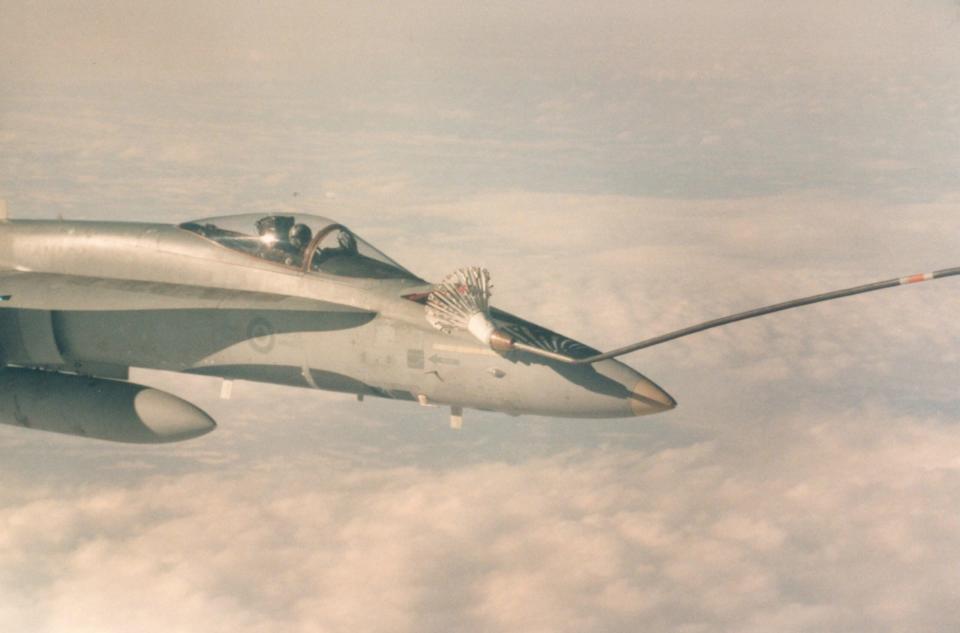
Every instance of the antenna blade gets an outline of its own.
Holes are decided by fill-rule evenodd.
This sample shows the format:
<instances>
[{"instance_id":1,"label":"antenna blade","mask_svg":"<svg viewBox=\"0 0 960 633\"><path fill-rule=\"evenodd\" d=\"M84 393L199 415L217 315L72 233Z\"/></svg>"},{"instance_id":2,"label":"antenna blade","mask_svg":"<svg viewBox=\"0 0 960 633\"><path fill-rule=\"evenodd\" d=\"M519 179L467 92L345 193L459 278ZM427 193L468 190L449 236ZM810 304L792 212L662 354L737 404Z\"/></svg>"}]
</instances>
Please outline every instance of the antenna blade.
<instances>
[{"instance_id":1,"label":"antenna blade","mask_svg":"<svg viewBox=\"0 0 960 633\"><path fill-rule=\"evenodd\" d=\"M575 365L592 363L617 357L706 330L736 322L811 304L879 290L952 276L960 275L960 266L926 273L897 278L805 297L754 309L711 320L648 339L604 353L580 359L567 358L562 361ZM550 357L557 361L557 355L551 353Z\"/></svg>"}]
</instances>

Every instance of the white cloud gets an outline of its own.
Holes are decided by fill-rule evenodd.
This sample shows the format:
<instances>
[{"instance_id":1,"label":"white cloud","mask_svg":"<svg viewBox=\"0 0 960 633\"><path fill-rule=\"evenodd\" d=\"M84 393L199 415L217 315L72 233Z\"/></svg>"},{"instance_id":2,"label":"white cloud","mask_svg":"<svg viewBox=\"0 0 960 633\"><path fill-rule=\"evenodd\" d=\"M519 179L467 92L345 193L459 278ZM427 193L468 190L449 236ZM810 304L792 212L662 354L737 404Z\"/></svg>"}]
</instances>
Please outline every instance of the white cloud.
<instances>
[{"instance_id":1,"label":"white cloud","mask_svg":"<svg viewBox=\"0 0 960 633\"><path fill-rule=\"evenodd\" d=\"M952 428L935 419L901 418L870 410L820 416L812 412L757 421L753 440L721 432L714 440L666 449L578 451L513 463L491 462L437 469L402 467L351 471L305 455L184 476L151 476L132 486L73 485L4 497L0 537L1 583L5 605L32 604L34 631L335 631L431 631L435 630L618 631L644 626L675 630L862 630L875 627L933 631L956 618L952 560L960 553L960 540L949 504L959 491L960 443ZM0 613L5 630L25 618L16 608Z\"/></svg>"}]
</instances>

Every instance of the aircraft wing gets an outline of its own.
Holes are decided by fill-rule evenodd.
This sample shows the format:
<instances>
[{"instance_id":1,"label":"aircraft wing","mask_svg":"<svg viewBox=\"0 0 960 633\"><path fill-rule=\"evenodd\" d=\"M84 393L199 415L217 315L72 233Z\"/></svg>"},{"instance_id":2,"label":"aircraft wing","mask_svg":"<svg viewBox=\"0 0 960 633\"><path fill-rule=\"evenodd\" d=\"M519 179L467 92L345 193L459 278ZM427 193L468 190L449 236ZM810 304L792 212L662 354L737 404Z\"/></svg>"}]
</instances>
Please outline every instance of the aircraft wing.
<instances>
[{"instance_id":1,"label":"aircraft wing","mask_svg":"<svg viewBox=\"0 0 960 633\"><path fill-rule=\"evenodd\" d=\"M25 309L66 311L196 309L254 309L373 313L347 305L312 299L266 293L165 283L28 272L0 271L0 306Z\"/></svg>"}]
</instances>

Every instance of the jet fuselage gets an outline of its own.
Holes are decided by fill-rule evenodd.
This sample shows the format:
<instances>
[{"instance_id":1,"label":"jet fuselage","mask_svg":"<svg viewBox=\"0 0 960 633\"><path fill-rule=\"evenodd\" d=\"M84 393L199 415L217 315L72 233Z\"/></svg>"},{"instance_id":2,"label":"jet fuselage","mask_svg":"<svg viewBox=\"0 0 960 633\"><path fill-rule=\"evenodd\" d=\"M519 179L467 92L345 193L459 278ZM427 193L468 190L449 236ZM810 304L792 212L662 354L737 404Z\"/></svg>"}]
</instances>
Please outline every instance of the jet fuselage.
<instances>
[{"instance_id":1,"label":"jet fuselage","mask_svg":"<svg viewBox=\"0 0 960 633\"><path fill-rule=\"evenodd\" d=\"M0 291L0 348L5 364L119 378L132 366L408 400L510 413L590 418L623 417L660 412L675 406L673 399L645 377L615 359L574 367L519 353L499 354L465 332L442 333L426 322L422 298L433 286L413 277L371 279L296 268L227 248L198 234L173 225L111 222L13 221L0 224L0 269L4 283ZM493 316L514 330L558 346L581 344L505 313L495 311Z\"/></svg>"}]
</instances>

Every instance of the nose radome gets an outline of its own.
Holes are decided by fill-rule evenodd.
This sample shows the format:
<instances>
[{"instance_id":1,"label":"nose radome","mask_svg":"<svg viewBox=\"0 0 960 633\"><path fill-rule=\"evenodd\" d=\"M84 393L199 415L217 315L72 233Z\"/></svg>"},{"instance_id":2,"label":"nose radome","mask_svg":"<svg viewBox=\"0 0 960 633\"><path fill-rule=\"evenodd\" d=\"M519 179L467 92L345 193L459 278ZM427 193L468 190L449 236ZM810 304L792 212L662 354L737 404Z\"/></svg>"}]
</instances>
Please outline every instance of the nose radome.
<instances>
[{"instance_id":1,"label":"nose radome","mask_svg":"<svg viewBox=\"0 0 960 633\"><path fill-rule=\"evenodd\" d=\"M628 398L631 409L636 416L648 415L665 411L675 408L677 403L674 399L656 384L644 377L635 384Z\"/></svg>"},{"instance_id":2,"label":"nose radome","mask_svg":"<svg viewBox=\"0 0 960 633\"><path fill-rule=\"evenodd\" d=\"M616 417L624 417L648 415L659 413L675 408L677 402L655 383L640 372L616 360L613 359L597 363L592 366L595 371L620 385L620 394L617 400L619 413Z\"/></svg>"}]
</instances>

